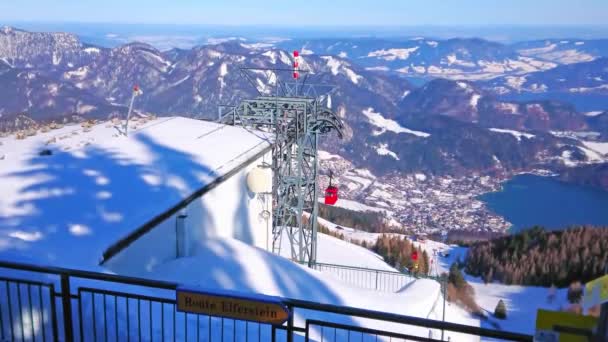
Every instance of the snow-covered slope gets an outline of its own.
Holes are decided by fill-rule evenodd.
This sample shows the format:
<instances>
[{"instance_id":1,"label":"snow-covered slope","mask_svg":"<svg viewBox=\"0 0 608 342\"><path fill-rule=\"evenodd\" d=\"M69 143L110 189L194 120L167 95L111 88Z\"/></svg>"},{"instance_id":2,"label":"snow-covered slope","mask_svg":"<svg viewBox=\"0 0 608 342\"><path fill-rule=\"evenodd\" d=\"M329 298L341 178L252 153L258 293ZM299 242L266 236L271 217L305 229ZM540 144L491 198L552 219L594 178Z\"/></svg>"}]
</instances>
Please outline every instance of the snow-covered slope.
<instances>
[{"instance_id":1,"label":"snow-covered slope","mask_svg":"<svg viewBox=\"0 0 608 342\"><path fill-rule=\"evenodd\" d=\"M420 317L441 317L441 305L434 305L440 298L440 287L437 282L430 280L419 280L399 293L384 293L347 286L330 275L309 269L276 255L231 239L213 240L203 241L193 257L180 259L156 267L146 274L147 277L175 281L192 286L198 286L208 289L224 289L252 293L259 293L297 299L317 301L323 303L347 306ZM366 320L306 311L296 311L296 324L302 325L304 318L312 318L343 323L428 337L429 329L399 326L395 324L365 321ZM449 307L449 318L455 322L474 325L479 322L462 312ZM474 341L479 339L474 337L464 337L453 335L452 341ZM353 259L365 259L371 256L354 253ZM192 272L193 268L203 270L205 272ZM439 332L435 331L433 336L438 336Z\"/></svg>"},{"instance_id":2,"label":"snow-covered slope","mask_svg":"<svg viewBox=\"0 0 608 342\"><path fill-rule=\"evenodd\" d=\"M555 291L553 300L549 300L550 288L530 286L508 285L497 283L490 283L486 284L479 278L470 276L465 274L465 278L474 289L476 302L486 313L488 320L482 322L482 326L492 329L498 329L528 334L534 334L535 328L535 318L538 309L559 310L569 306L567 299L567 289L559 289ZM424 243L415 243L432 255L434 250L439 253L435 259L438 273L449 272L450 265L458 260L465 260L467 248L442 243L426 239ZM492 317L499 300L503 300L507 308L507 320L500 320ZM438 255L447 253L447 257ZM449 309L445 313L449 315Z\"/></svg>"},{"instance_id":3,"label":"snow-covered slope","mask_svg":"<svg viewBox=\"0 0 608 342\"><path fill-rule=\"evenodd\" d=\"M323 234L318 234L318 249L317 262L324 263L342 265L380 270L393 271L397 271L392 267L383 261L382 257L365 248L358 246L331 236Z\"/></svg>"},{"instance_id":4,"label":"snow-covered slope","mask_svg":"<svg viewBox=\"0 0 608 342\"><path fill-rule=\"evenodd\" d=\"M65 267L96 269L103 252L113 244L168 210L193 193L269 147L269 141L263 133L191 119L173 117L158 119L141 119L132 121L128 137L118 133L123 127L107 123L98 124L91 127L69 126L17 140L14 135L0 138L0 206L0 258L46 264L51 263ZM220 145L222 149L209 149Z\"/></svg>"}]
</instances>

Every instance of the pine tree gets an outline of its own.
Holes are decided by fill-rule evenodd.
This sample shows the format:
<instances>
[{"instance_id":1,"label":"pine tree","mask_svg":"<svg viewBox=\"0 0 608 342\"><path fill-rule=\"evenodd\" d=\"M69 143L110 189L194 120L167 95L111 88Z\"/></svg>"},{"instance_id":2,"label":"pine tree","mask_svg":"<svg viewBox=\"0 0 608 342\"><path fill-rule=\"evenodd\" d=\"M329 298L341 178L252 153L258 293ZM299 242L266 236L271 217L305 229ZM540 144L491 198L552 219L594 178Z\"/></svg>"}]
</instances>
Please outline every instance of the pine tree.
<instances>
[{"instance_id":1,"label":"pine tree","mask_svg":"<svg viewBox=\"0 0 608 342\"><path fill-rule=\"evenodd\" d=\"M507 311L506 306L502 299L500 299L496 307L494 312L494 316L499 319L506 319L507 317Z\"/></svg>"},{"instance_id":2,"label":"pine tree","mask_svg":"<svg viewBox=\"0 0 608 342\"><path fill-rule=\"evenodd\" d=\"M457 289L461 289L465 287L467 285L465 280L459 268L457 263L453 263L450 268L450 270L448 278L449 282L453 284Z\"/></svg>"}]
</instances>

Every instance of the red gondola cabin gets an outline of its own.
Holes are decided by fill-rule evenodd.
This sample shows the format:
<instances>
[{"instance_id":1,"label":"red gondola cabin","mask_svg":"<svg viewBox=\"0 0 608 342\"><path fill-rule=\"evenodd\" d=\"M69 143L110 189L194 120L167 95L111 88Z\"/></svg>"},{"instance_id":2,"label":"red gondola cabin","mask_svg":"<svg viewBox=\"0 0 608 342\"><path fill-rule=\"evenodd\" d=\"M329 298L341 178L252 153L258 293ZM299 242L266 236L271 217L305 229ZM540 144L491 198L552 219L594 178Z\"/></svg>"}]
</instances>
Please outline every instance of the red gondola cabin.
<instances>
[{"instance_id":1,"label":"red gondola cabin","mask_svg":"<svg viewBox=\"0 0 608 342\"><path fill-rule=\"evenodd\" d=\"M325 201L324 203L328 205L333 205L337 202L338 198L338 188L330 185L325 191Z\"/></svg>"},{"instance_id":2,"label":"red gondola cabin","mask_svg":"<svg viewBox=\"0 0 608 342\"><path fill-rule=\"evenodd\" d=\"M326 188L325 193L325 199L324 203L327 205L333 205L337 202L338 198L338 189L337 187L332 185L333 176L333 172L331 171L330 170L330 175L329 186Z\"/></svg>"}]
</instances>

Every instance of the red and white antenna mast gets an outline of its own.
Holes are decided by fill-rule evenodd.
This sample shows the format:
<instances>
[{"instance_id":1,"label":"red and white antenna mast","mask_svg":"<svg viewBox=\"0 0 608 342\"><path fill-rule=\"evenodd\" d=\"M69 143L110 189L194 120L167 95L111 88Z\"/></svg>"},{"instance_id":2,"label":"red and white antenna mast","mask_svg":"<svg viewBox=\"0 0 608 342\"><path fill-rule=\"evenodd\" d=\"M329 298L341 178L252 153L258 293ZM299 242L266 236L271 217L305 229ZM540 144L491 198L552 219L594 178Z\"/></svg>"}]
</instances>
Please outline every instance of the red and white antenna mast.
<instances>
[{"instance_id":1,"label":"red and white antenna mast","mask_svg":"<svg viewBox=\"0 0 608 342\"><path fill-rule=\"evenodd\" d=\"M293 77L295 81L295 91L296 97L298 92L297 90L299 75L299 61L300 59L298 50L294 50L293 53L294 62L293 63Z\"/></svg>"}]
</instances>

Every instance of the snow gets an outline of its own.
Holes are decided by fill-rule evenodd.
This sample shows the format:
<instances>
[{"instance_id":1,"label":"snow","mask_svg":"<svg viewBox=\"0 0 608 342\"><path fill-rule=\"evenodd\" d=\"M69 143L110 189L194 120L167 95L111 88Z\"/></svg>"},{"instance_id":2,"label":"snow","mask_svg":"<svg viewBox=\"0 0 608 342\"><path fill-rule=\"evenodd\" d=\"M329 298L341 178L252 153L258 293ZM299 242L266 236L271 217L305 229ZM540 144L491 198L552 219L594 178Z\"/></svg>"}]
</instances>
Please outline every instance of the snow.
<instances>
[{"instance_id":1,"label":"snow","mask_svg":"<svg viewBox=\"0 0 608 342\"><path fill-rule=\"evenodd\" d=\"M241 43L240 45L245 48L248 49L256 50L270 48L274 46L274 44L270 43L248 43L250 44Z\"/></svg>"},{"instance_id":2,"label":"snow","mask_svg":"<svg viewBox=\"0 0 608 342\"><path fill-rule=\"evenodd\" d=\"M460 60L459 60L455 54L452 54L445 57L448 63L448 66L455 65L467 67L476 67L476 63Z\"/></svg>"},{"instance_id":3,"label":"snow","mask_svg":"<svg viewBox=\"0 0 608 342\"><path fill-rule=\"evenodd\" d=\"M207 44L214 45L216 45L228 42L235 41L243 41L247 40L241 37L224 37L218 38L212 37L207 39Z\"/></svg>"},{"instance_id":4,"label":"snow","mask_svg":"<svg viewBox=\"0 0 608 342\"><path fill-rule=\"evenodd\" d=\"M324 234L318 234L318 247L317 262L322 263L347 266L387 271L398 272L385 262L381 256L373 252L368 249L334 237ZM340 233L346 229L354 230L351 228L343 227L343 229L336 228L336 225L322 218L318 218L318 222L335 232ZM290 248L288 239L285 235L282 240L281 254L285 257L290 257Z\"/></svg>"},{"instance_id":5,"label":"snow","mask_svg":"<svg viewBox=\"0 0 608 342\"><path fill-rule=\"evenodd\" d=\"M606 159L602 156L604 153L596 151L595 149L591 149L584 147L579 147L579 148L585 155L587 159L587 161L592 163L605 161L603 160ZM598 145L592 145L598 148L604 150L606 149L606 144L602 144ZM588 143L584 143L585 147Z\"/></svg>"},{"instance_id":6,"label":"snow","mask_svg":"<svg viewBox=\"0 0 608 342\"><path fill-rule=\"evenodd\" d=\"M358 84L361 79L363 79L363 77L355 73L352 69L348 68L344 68L345 72L350 81L355 84Z\"/></svg>"},{"instance_id":7,"label":"snow","mask_svg":"<svg viewBox=\"0 0 608 342\"><path fill-rule=\"evenodd\" d=\"M496 283L485 284L479 278L467 277L467 281L472 285L475 291L477 304L491 317L499 300L503 300L506 306L508 315L506 320L491 319L491 321L497 323L502 330L510 331L529 334L534 334L535 328L535 318L538 309L557 310L568 305L566 298L567 289L561 289L556 291L554 302L549 303L548 298L549 292L549 288L527 286L507 285ZM495 328L488 324L487 328Z\"/></svg>"},{"instance_id":8,"label":"snow","mask_svg":"<svg viewBox=\"0 0 608 342\"><path fill-rule=\"evenodd\" d=\"M224 78L228 73L228 67L227 63L222 63L220 66L218 80L220 84L220 96L221 98L223 88L224 88L226 84Z\"/></svg>"},{"instance_id":9,"label":"snow","mask_svg":"<svg viewBox=\"0 0 608 342\"><path fill-rule=\"evenodd\" d=\"M89 67L88 66L84 66L72 71L69 71L64 74L66 78L74 78L83 79L87 75L89 71Z\"/></svg>"},{"instance_id":10,"label":"snow","mask_svg":"<svg viewBox=\"0 0 608 342\"><path fill-rule=\"evenodd\" d=\"M413 52L417 51L420 47L415 47L411 48L399 49L395 48L384 50L385 49L373 51L368 54L367 57L372 58L374 57L388 61L403 60L407 60Z\"/></svg>"},{"instance_id":11,"label":"snow","mask_svg":"<svg viewBox=\"0 0 608 342\"><path fill-rule=\"evenodd\" d=\"M334 154L321 150L319 150L317 154L318 154L318 158L321 160L342 159L342 157L338 155Z\"/></svg>"},{"instance_id":12,"label":"snow","mask_svg":"<svg viewBox=\"0 0 608 342\"><path fill-rule=\"evenodd\" d=\"M426 72L426 68L423 66L412 66L412 69L418 73L424 73Z\"/></svg>"},{"instance_id":13,"label":"snow","mask_svg":"<svg viewBox=\"0 0 608 342\"><path fill-rule=\"evenodd\" d=\"M520 50L518 52L523 55L536 55L542 53L546 53L554 50L557 46L556 44L549 44L544 47Z\"/></svg>"},{"instance_id":14,"label":"snow","mask_svg":"<svg viewBox=\"0 0 608 342\"><path fill-rule=\"evenodd\" d=\"M228 74L228 70L227 65L226 63L222 63L220 69L220 77L223 77L227 75Z\"/></svg>"},{"instance_id":15,"label":"snow","mask_svg":"<svg viewBox=\"0 0 608 342\"><path fill-rule=\"evenodd\" d=\"M88 47L90 48L85 48L83 51L89 54L98 54L100 53L100 49L98 48L92 47Z\"/></svg>"},{"instance_id":16,"label":"snow","mask_svg":"<svg viewBox=\"0 0 608 342\"><path fill-rule=\"evenodd\" d=\"M418 173L414 175L415 179L419 181L425 181L427 180L427 176L423 174L419 173Z\"/></svg>"},{"instance_id":17,"label":"snow","mask_svg":"<svg viewBox=\"0 0 608 342\"><path fill-rule=\"evenodd\" d=\"M456 85L462 89L467 90L469 89L469 85L467 83L463 82L457 82Z\"/></svg>"},{"instance_id":18,"label":"snow","mask_svg":"<svg viewBox=\"0 0 608 342\"><path fill-rule=\"evenodd\" d=\"M572 151L566 150L567 151L563 151L561 155L561 159L564 165L569 167L573 167L577 165L577 162L572 160Z\"/></svg>"},{"instance_id":19,"label":"snow","mask_svg":"<svg viewBox=\"0 0 608 342\"><path fill-rule=\"evenodd\" d=\"M381 212L386 211L385 209L369 206L365 204L356 201L345 199L339 199L335 206L356 211L364 211Z\"/></svg>"},{"instance_id":20,"label":"snow","mask_svg":"<svg viewBox=\"0 0 608 342\"><path fill-rule=\"evenodd\" d=\"M279 51L279 60L284 64L288 65L292 65L292 60L290 56L284 51Z\"/></svg>"},{"instance_id":21,"label":"snow","mask_svg":"<svg viewBox=\"0 0 608 342\"><path fill-rule=\"evenodd\" d=\"M608 84L604 84L596 87L587 87L571 88L570 87L569 92L576 93L584 93L588 92L599 91L608 90Z\"/></svg>"},{"instance_id":22,"label":"snow","mask_svg":"<svg viewBox=\"0 0 608 342\"><path fill-rule=\"evenodd\" d=\"M566 295L567 289L560 289L556 291L555 300L550 304L547 299L549 292L548 288L541 287L510 285L495 283L486 284L479 278L470 276L465 274L466 280L471 284L475 291L475 300L489 317L489 321L498 325L501 330L530 334L534 334L536 313L538 309L560 310L559 308L568 306ZM427 239L424 243L415 243L432 256L434 250L441 254L445 252L449 253L449 257L436 257L437 274L447 273L452 263L457 260L465 257L468 248L449 245ZM498 320L491 317L500 298L504 301L507 308L508 316L506 320ZM492 329L497 328L483 321L482 326Z\"/></svg>"},{"instance_id":23,"label":"snow","mask_svg":"<svg viewBox=\"0 0 608 342\"><path fill-rule=\"evenodd\" d=\"M402 127L400 124L393 120L384 118L380 113L375 112L373 108L370 107L362 111L362 112L368 119L371 124L381 129L380 133L378 135L383 133L387 131L391 131L397 133L405 133L414 135L420 137L426 138L430 136L430 134L424 132L411 130L407 128Z\"/></svg>"},{"instance_id":24,"label":"snow","mask_svg":"<svg viewBox=\"0 0 608 342\"><path fill-rule=\"evenodd\" d=\"M537 57L552 61L558 62L564 64L571 64L575 63L588 62L593 60L596 58L592 55L573 49L568 50L564 50L547 53L537 55Z\"/></svg>"},{"instance_id":25,"label":"snow","mask_svg":"<svg viewBox=\"0 0 608 342\"><path fill-rule=\"evenodd\" d=\"M510 115L511 114L515 115L519 114L519 105L515 103L514 103L501 102L497 104L497 108L504 111L508 111Z\"/></svg>"},{"instance_id":26,"label":"snow","mask_svg":"<svg viewBox=\"0 0 608 342\"><path fill-rule=\"evenodd\" d=\"M533 138L536 136L535 135L518 131L505 129L491 128L489 130L494 132L506 134L510 134L516 137L516 139L520 142L522 137L529 139Z\"/></svg>"},{"instance_id":27,"label":"snow","mask_svg":"<svg viewBox=\"0 0 608 342\"><path fill-rule=\"evenodd\" d=\"M583 141L583 144L588 148L599 153L604 155L608 155L608 142L601 142Z\"/></svg>"},{"instance_id":28,"label":"snow","mask_svg":"<svg viewBox=\"0 0 608 342\"><path fill-rule=\"evenodd\" d=\"M600 115L604 113L603 111L590 111L592 112L587 112L583 114L590 117L591 117Z\"/></svg>"},{"instance_id":29,"label":"snow","mask_svg":"<svg viewBox=\"0 0 608 342\"><path fill-rule=\"evenodd\" d=\"M396 160L400 160L396 153L388 149L388 144L380 144L377 148L376 146L376 151L379 155L383 155L385 156L387 155L391 157Z\"/></svg>"},{"instance_id":30,"label":"snow","mask_svg":"<svg viewBox=\"0 0 608 342\"><path fill-rule=\"evenodd\" d=\"M107 124L98 124L87 130L75 125L53 130L20 140L12 136L0 137L0 155L6 154L0 170L0 233L0 259L42 264L52 263L66 267L97 270L101 255L110 246L214 180L230 171L269 146L268 138L264 133L186 118L171 117L133 122L128 138L117 132L122 128ZM53 153L49 156L38 156L40 149L50 149Z\"/></svg>"},{"instance_id":31,"label":"snow","mask_svg":"<svg viewBox=\"0 0 608 342\"><path fill-rule=\"evenodd\" d=\"M471 107L476 108L477 108L478 103L481 97L482 96L478 94L474 94L471 96L470 103Z\"/></svg>"},{"instance_id":32,"label":"snow","mask_svg":"<svg viewBox=\"0 0 608 342\"><path fill-rule=\"evenodd\" d=\"M338 75L342 71L352 83L357 84L364 78L357 74L351 69L347 67L347 63L331 56L322 56L321 58L327 61L327 65L330 69L330 70L333 75Z\"/></svg>"},{"instance_id":33,"label":"snow","mask_svg":"<svg viewBox=\"0 0 608 342\"><path fill-rule=\"evenodd\" d=\"M276 64L277 59L277 55L276 51L266 51L268 52L264 52L262 55L270 58L271 65L272 64Z\"/></svg>"},{"instance_id":34,"label":"snow","mask_svg":"<svg viewBox=\"0 0 608 342\"><path fill-rule=\"evenodd\" d=\"M155 279L175 281L186 285L190 288L200 287L208 291L234 291L283 297L336 305L343 305L371 310L421 317L441 317L441 305L434 305L441 301L440 286L436 281L422 279L414 281L397 293L383 293L359 288L341 282L333 274L312 270L281 257L232 239L210 239L202 242L192 257L178 259L155 267L149 272ZM295 325L304 326L305 319L314 319L424 336L428 336L428 329L342 316L306 310L295 310ZM333 238L321 235L320 252L328 248L338 248L332 256L344 261L345 257L352 254L351 263L358 261L381 262L376 255L361 248ZM465 313L454 310L446 317L461 323L479 325L478 321L471 318ZM193 265L207 272L191 272ZM320 331L312 331L314 341L318 338ZM477 341L479 338L469 338L457 341ZM433 335L438 337L440 332L434 330ZM452 340L456 340L456 336L452 335ZM401 306L397 303L408 303Z\"/></svg>"},{"instance_id":35,"label":"snow","mask_svg":"<svg viewBox=\"0 0 608 342\"><path fill-rule=\"evenodd\" d=\"M385 71L390 71L390 68L389 68L385 66L376 66L374 67L366 67L365 70L370 71L382 71L387 72Z\"/></svg>"},{"instance_id":36,"label":"snow","mask_svg":"<svg viewBox=\"0 0 608 342\"><path fill-rule=\"evenodd\" d=\"M338 54L338 57L343 58L347 58L348 56L348 54L346 52L342 51Z\"/></svg>"}]
</instances>

